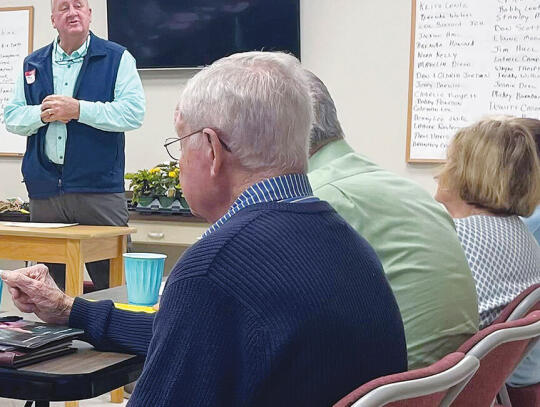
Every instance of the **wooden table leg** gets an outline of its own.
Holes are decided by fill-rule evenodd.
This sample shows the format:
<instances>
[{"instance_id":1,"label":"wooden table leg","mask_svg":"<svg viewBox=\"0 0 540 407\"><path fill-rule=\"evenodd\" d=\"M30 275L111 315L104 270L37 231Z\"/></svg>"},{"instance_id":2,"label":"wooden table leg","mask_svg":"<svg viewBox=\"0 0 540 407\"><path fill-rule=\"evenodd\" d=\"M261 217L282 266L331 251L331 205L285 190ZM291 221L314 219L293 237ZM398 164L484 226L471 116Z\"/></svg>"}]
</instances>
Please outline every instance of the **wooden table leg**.
<instances>
[{"instance_id":1,"label":"wooden table leg","mask_svg":"<svg viewBox=\"0 0 540 407\"><path fill-rule=\"evenodd\" d=\"M123 285L125 284L124 269L123 253L125 253L127 249L127 236L118 236L118 250L115 258L111 259L110 262L109 287L113 287Z\"/></svg>"},{"instance_id":2,"label":"wooden table leg","mask_svg":"<svg viewBox=\"0 0 540 407\"><path fill-rule=\"evenodd\" d=\"M83 294L84 263L82 256L80 240L67 240L66 255L67 253L66 268L66 294L67 294L73 297Z\"/></svg>"},{"instance_id":3,"label":"wooden table leg","mask_svg":"<svg viewBox=\"0 0 540 407\"><path fill-rule=\"evenodd\" d=\"M122 403L124 400L124 392L123 387L121 387L110 392L111 398L111 402L114 403Z\"/></svg>"}]
</instances>

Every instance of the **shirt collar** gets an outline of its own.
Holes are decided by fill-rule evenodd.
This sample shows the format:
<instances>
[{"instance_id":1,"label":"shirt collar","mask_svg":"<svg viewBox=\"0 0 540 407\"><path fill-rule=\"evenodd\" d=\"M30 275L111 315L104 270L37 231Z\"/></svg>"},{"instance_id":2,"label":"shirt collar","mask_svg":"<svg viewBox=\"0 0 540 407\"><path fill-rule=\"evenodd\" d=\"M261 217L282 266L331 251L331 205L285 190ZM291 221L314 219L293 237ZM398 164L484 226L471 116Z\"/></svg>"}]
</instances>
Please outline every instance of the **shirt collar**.
<instances>
[{"instance_id":1,"label":"shirt collar","mask_svg":"<svg viewBox=\"0 0 540 407\"><path fill-rule=\"evenodd\" d=\"M62 49L60 45L60 40L58 36L55 42L56 58L62 60L75 59L80 58L85 56L88 50L90 40L90 36L89 34L86 40L77 50L73 51L71 55L69 55Z\"/></svg>"},{"instance_id":2,"label":"shirt collar","mask_svg":"<svg viewBox=\"0 0 540 407\"><path fill-rule=\"evenodd\" d=\"M308 162L308 172L313 171L327 164L333 160L346 154L354 152L354 151L350 146L343 138L339 140L333 141L325 145L321 148L314 154L310 158Z\"/></svg>"},{"instance_id":3,"label":"shirt collar","mask_svg":"<svg viewBox=\"0 0 540 407\"><path fill-rule=\"evenodd\" d=\"M214 232L218 229L235 214L241 210L249 206L260 203L271 202L285 202L290 203L299 202L309 197L313 197L313 193L307 175L296 173L283 175L263 180L247 188L235 201L231 206L225 215L215 222L202 236L203 238Z\"/></svg>"}]
</instances>

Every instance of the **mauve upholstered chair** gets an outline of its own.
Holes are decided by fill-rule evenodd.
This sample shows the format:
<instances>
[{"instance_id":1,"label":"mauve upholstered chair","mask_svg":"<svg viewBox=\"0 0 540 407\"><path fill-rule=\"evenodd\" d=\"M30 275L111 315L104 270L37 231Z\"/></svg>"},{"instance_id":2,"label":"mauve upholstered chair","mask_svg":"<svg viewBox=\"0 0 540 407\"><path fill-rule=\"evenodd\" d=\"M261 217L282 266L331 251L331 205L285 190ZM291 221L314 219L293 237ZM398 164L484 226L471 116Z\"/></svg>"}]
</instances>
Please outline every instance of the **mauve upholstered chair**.
<instances>
[{"instance_id":1,"label":"mauve upholstered chair","mask_svg":"<svg viewBox=\"0 0 540 407\"><path fill-rule=\"evenodd\" d=\"M501 313L494 323L509 321L521 318L533 311L540 310L540 283L530 287L513 300ZM503 405L507 406L522 407L536 407L540 406L540 383L528 386L517 388L507 386L503 386L499 394Z\"/></svg>"},{"instance_id":2,"label":"mauve upholstered chair","mask_svg":"<svg viewBox=\"0 0 540 407\"><path fill-rule=\"evenodd\" d=\"M522 358L534 345L540 336L540 311L534 311L523 318L512 321L493 324L477 333L459 348L458 352L474 356L480 361L480 367L453 403L451 407L490 407L505 382Z\"/></svg>"},{"instance_id":3,"label":"mauve upholstered chair","mask_svg":"<svg viewBox=\"0 0 540 407\"><path fill-rule=\"evenodd\" d=\"M501 313L492 324L516 320L517 319L522 318L529 313L536 310L540 310L540 283L533 285L524 291L505 307Z\"/></svg>"},{"instance_id":4,"label":"mauve upholstered chair","mask_svg":"<svg viewBox=\"0 0 540 407\"><path fill-rule=\"evenodd\" d=\"M442 359L427 367L377 378L359 387L334 405L334 407L428 407L449 406L470 379L479 366L479 360L472 356L467 356L460 352L456 352L448 355Z\"/></svg>"}]
</instances>

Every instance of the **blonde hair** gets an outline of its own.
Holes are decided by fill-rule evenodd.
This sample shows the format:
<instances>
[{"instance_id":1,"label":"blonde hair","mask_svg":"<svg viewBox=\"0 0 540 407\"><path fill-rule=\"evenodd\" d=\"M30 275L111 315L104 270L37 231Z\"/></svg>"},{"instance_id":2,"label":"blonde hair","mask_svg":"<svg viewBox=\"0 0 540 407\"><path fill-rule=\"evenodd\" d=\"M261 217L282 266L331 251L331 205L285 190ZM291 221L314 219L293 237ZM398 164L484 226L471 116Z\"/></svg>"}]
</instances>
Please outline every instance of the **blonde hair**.
<instances>
[{"instance_id":1,"label":"blonde hair","mask_svg":"<svg viewBox=\"0 0 540 407\"><path fill-rule=\"evenodd\" d=\"M533 134L533 126L540 124L539 120L510 117L497 117L484 119L458 132L449 146L447 160L439 175L439 182L441 186L457 194L466 203L488 210L496 214L530 216L540 201L540 160Z\"/></svg>"},{"instance_id":2,"label":"blonde hair","mask_svg":"<svg viewBox=\"0 0 540 407\"><path fill-rule=\"evenodd\" d=\"M540 158L540 120L531 118L523 118L519 120L521 120L523 124L529 131L532 135L535 141L537 150L538 157Z\"/></svg>"}]
</instances>

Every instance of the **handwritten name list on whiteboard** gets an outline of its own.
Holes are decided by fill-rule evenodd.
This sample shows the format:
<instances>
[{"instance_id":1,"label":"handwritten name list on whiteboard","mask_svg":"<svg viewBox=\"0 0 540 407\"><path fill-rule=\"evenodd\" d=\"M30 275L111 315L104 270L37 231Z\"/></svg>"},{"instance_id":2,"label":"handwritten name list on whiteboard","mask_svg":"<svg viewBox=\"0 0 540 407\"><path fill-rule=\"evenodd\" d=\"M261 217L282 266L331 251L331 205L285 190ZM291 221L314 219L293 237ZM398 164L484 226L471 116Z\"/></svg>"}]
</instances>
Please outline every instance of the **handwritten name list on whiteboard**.
<instances>
[{"instance_id":1,"label":"handwritten name list on whiteboard","mask_svg":"<svg viewBox=\"0 0 540 407\"><path fill-rule=\"evenodd\" d=\"M411 81L410 85L407 157L409 162L427 162L444 160L447 146L456 131L488 115L510 115L540 118L540 0L416 0L413 4L413 30L411 50Z\"/></svg>"},{"instance_id":2,"label":"handwritten name list on whiteboard","mask_svg":"<svg viewBox=\"0 0 540 407\"><path fill-rule=\"evenodd\" d=\"M9 133L5 128L3 111L5 106L11 98L17 75L22 75L22 65L24 59L32 49L33 29L32 31L33 15L33 7L21 7L19 8L0 8L0 155L19 155L25 151L26 139L20 136Z\"/></svg>"}]
</instances>

